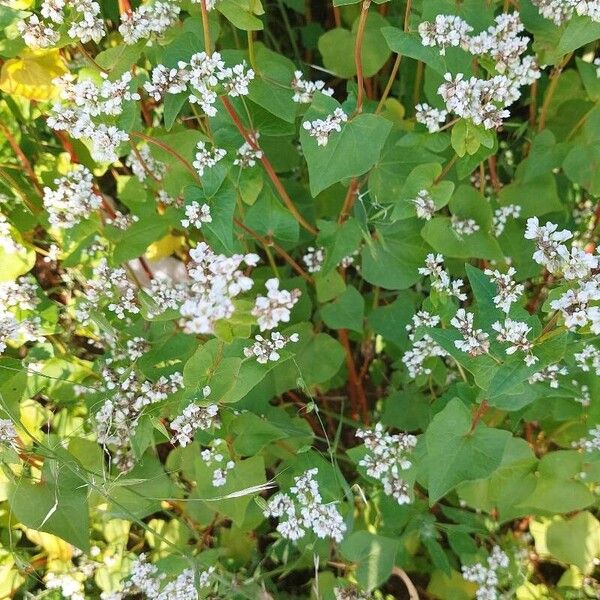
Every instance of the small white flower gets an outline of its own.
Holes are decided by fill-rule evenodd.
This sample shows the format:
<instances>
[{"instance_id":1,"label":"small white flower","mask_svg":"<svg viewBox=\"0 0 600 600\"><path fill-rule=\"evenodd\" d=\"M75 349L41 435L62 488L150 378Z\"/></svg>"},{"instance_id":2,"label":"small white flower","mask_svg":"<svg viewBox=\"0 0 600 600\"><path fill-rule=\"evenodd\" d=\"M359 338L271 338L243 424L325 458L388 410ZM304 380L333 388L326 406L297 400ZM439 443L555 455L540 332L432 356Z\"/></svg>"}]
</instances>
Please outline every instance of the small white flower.
<instances>
[{"instance_id":1,"label":"small white flower","mask_svg":"<svg viewBox=\"0 0 600 600\"><path fill-rule=\"evenodd\" d=\"M294 78L291 83L292 90L294 91L293 100L294 102L302 104L310 104L316 92L319 92L327 96L332 96L335 91L331 88L325 87L325 82L318 80L314 82L304 80L302 72L297 70L294 74Z\"/></svg>"},{"instance_id":2,"label":"small white flower","mask_svg":"<svg viewBox=\"0 0 600 600\"><path fill-rule=\"evenodd\" d=\"M312 121L304 121L302 125L304 129L308 132L308 135L315 138L319 146L326 146L333 132L341 132L343 123L347 122L348 118L347 114L340 108L336 108L332 114L327 116L324 120L319 119Z\"/></svg>"},{"instance_id":3,"label":"small white flower","mask_svg":"<svg viewBox=\"0 0 600 600\"><path fill-rule=\"evenodd\" d=\"M456 340L454 343L457 348L474 356L487 353L489 350L489 335L482 330L474 328L474 317L473 313L467 313L464 309L460 308L450 323L463 335L464 340Z\"/></svg>"},{"instance_id":4,"label":"small white flower","mask_svg":"<svg viewBox=\"0 0 600 600\"><path fill-rule=\"evenodd\" d=\"M210 151L206 146L205 142L199 141L195 150L197 150L193 164L201 178L204 175L205 169L210 169L216 165L227 153L224 149L214 147Z\"/></svg>"},{"instance_id":5,"label":"small white flower","mask_svg":"<svg viewBox=\"0 0 600 600\"><path fill-rule=\"evenodd\" d=\"M206 204L201 205L195 201L185 207L185 212L186 218L181 220L181 225L186 228L193 227L200 230L203 224L212 222L212 219L210 211L210 207Z\"/></svg>"}]
</instances>

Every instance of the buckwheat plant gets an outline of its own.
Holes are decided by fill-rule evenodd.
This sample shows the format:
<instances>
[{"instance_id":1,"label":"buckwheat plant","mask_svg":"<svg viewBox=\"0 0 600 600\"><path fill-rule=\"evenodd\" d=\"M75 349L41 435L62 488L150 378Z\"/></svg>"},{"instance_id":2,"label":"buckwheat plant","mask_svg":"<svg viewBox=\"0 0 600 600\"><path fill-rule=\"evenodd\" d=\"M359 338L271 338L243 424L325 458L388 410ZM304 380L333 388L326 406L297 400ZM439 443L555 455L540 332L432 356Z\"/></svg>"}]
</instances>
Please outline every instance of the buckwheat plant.
<instances>
[{"instance_id":1,"label":"buckwheat plant","mask_svg":"<svg viewBox=\"0 0 600 600\"><path fill-rule=\"evenodd\" d=\"M124 600L436 598L441 599L599 598L600 390L600 78L600 1L590 0L0 0L0 513L0 598Z\"/></svg>"}]
</instances>

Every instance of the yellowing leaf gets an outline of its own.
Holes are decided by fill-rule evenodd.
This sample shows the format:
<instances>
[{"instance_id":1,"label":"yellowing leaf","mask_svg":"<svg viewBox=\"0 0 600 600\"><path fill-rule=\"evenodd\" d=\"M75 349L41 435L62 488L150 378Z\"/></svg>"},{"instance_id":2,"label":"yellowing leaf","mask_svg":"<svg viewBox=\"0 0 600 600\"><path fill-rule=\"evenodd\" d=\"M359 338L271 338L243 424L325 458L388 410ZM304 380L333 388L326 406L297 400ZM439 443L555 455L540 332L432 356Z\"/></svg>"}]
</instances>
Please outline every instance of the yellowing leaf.
<instances>
[{"instance_id":1,"label":"yellowing leaf","mask_svg":"<svg viewBox=\"0 0 600 600\"><path fill-rule=\"evenodd\" d=\"M144 255L150 260L157 260L161 258L169 256L183 248L185 241L184 236L175 236L170 233L159 240L151 244Z\"/></svg>"},{"instance_id":2,"label":"yellowing leaf","mask_svg":"<svg viewBox=\"0 0 600 600\"><path fill-rule=\"evenodd\" d=\"M17 10L24 10L29 8L34 2L34 0L8 0L10 1L3 3L8 5L10 9L11 8Z\"/></svg>"},{"instance_id":3,"label":"yellowing leaf","mask_svg":"<svg viewBox=\"0 0 600 600\"><path fill-rule=\"evenodd\" d=\"M58 50L48 51L28 51L21 57L8 60L2 67L0 74L0 90L12 95L24 97L31 100L46 101L57 95L58 89L53 83L54 79L66 73L67 68Z\"/></svg>"},{"instance_id":4,"label":"yellowing leaf","mask_svg":"<svg viewBox=\"0 0 600 600\"><path fill-rule=\"evenodd\" d=\"M49 560L59 560L65 562L70 560L73 554L73 546L60 538L51 534L28 528L25 528L26 536L35 544L42 547L47 554Z\"/></svg>"}]
</instances>

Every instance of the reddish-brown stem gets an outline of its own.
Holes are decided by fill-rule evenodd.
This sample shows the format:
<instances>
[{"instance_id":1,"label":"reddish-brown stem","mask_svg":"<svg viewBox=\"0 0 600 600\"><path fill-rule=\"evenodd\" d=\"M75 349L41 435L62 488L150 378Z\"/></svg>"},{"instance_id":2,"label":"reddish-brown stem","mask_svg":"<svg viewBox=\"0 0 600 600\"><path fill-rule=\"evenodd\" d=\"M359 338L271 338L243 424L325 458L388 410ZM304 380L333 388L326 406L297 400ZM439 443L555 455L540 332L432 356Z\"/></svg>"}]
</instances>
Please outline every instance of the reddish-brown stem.
<instances>
[{"instance_id":1,"label":"reddish-brown stem","mask_svg":"<svg viewBox=\"0 0 600 600\"><path fill-rule=\"evenodd\" d=\"M78 163L78 157L74 148L68 136L62 131L54 131L55 136L57 137L66 152L69 154L71 162Z\"/></svg>"},{"instance_id":2,"label":"reddish-brown stem","mask_svg":"<svg viewBox=\"0 0 600 600\"><path fill-rule=\"evenodd\" d=\"M337 28L341 27L341 15L339 7L334 6L333 8L333 12L335 27Z\"/></svg>"},{"instance_id":3,"label":"reddish-brown stem","mask_svg":"<svg viewBox=\"0 0 600 600\"><path fill-rule=\"evenodd\" d=\"M479 423L490 407L487 401L483 400L475 412L472 418L470 430L470 434L474 431Z\"/></svg>"},{"instance_id":4,"label":"reddish-brown stem","mask_svg":"<svg viewBox=\"0 0 600 600\"><path fill-rule=\"evenodd\" d=\"M132 142L130 146L139 163L141 164L146 174L156 181L156 182L160 181L156 175L149 167L141 155L138 149Z\"/></svg>"},{"instance_id":5,"label":"reddish-brown stem","mask_svg":"<svg viewBox=\"0 0 600 600\"><path fill-rule=\"evenodd\" d=\"M490 181L495 192L499 191L501 187L501 183L498 176L497 169L497 160L495 155L491 155L487 160L490 176Z\"/></svg>"},{"instance_id":6,"label":"reddish-brown stem","mask_svg":"<svg viewBox=\"0 0 600 600\"><path fill-rule=\"evenodd\" d=\"M200 7L201 5L201 14L203 29L205 51L207 55L212 55L212 44L209 25L208 14L206 0L201 0Z\"/></svg>"},{"instance_id":7,"label":"reddish-brown stem","mask_svg":"<svg viewBox=\"0 0 600 600\"><path fill-rule=\"evenodd\" d=\"M434 185L436 185L441 181L442 181L454 165L458 159L458 155L455 154L452 158L443 168L440 174L434 181Z\"/></svg>"},{"instance_id":8,"label":"reddish-brown stem","mask_svg":"<svg viewBox=\"0 0 600 600\"><path fill-rule=\"evenodd\" d=\"M368 424L369 420L369 413L366 395L361 381L357 373L348 336L347 329L338 329L338 337L340 342L344 348L345 352L345 356L348 373L348 391L351 405L352 417L355 421L360 419L363 424Z\"/></svg>"},{"instance_id":9,"label":"reddish-brown stem","mask_svg":"<svg viewBox=\"0 0 600 600\"><path fill-rule=\"evenodd\" d=\"M265 153L261 151L261 162L263 167L277 191L282 201L299 224L312 234L315 235L319 232L309 223L305 219L300 213L286 191L281 181L275 172ZM261 150L256 141L246 129L227 97L223 96L221 100L229 115L244 139L254 150Z\"/></svg>"},{"instance_id":10,"label":"reddish-brown stem","mask_svg":"<svg viewBox=\"0 0 600 600\"><path fill-rule=\"evenodd\" d=\"M544 96L544 99L542 104L538 126L538 131L542 131L545 127L549 108L555 92L557 88L559 79L562 71L572 57L572 53L568 53L560 63L556 65L550 76L550 82Z\"/></svg>"},{"instance_id":11,"label":"reddish-brown stem","mask_svg":"<svg viewBox=\"0 0 600 600\"><path fill-rule=\"evenodd\" d=\"M290 390L286 394L298 408L302 415L309 424L315 434L320 435L321 431L320 427L314 416L307 412L305 403L302 400L296 393Z\"/></svg>"},{"instance_id":12,"label":"reddish-brown stem","mask_svg":"<svg viewBox=\"0 0 600 600\"><path fill-rule=\"evenodd\" d=\"M132 12L132 8L129 0L118 0L119 11L121 15L125 14L129 14Z\"/></svg>"},{"instance_id":13,"label":"reddish-brown stem","mask_svg":"<svg viewBox=\"0 0 600 600\"><path fill-rule=\"evenodd\" d=\"M261 236L255 231L247 226L238 219L234 217L234 223L265 247L272 247L275 251L295 272L309 283L309 284L314 285L314 280L288 253L271 239L267 239Z\"/></svg>"},{"instance_id":14,"label":"reddish-brown stem","mask_svg":"<svg viewBox=\"0 0 600 600\"><path fill-rule=\"evenodd\" d=\"M2 123L0 123L0 129L5 136L31 183L41 197L43 193L42 187L36 175L30 162L21 149L9 128Z\"/></svg>"},{"instance_id":15,"label":"reddish-brown stem","mask_svg":"<svg viewBox=\"0 0 600 600\"><path fill-rule=\"evenodd\" d=\"M338 223L340 224L344 223L347 219L353 206L357 196L359 185L358 179L354 178L351 182L347 191L340 214L338 218Z\"/></svg>"},{"instance_id":16,"label":"reddish-brown stem","mask_svg":"<svg viewBox=\"0 0 600 600\"><path fill-rule=\"evenodd\" d=\"M377 115L382 109L390 93L399 70L403 56L399 53L396 57L385 88L376 110ZM412 8L412 0L407 0L404 17L404 32L408 31L409 25L409 21Z\"/></svg>"},{"instance_id":17,"label":"reddish-brown stem","mask_svg":"<svg viewBox=\"0 0 600 600\"><path fill-rule=\"evenodd\" d=\"M176 158L194 177L199 182L200 180L196 171L190 162L185 159L182 155L166 144L156 139L139 132L131 132L130 135L142 139L151 144L155 145Z\"/></svg>"},{"instance_id":18,"label":"reddish-brown stem","mask_svg":"<svg viewBox=\"0 0 600 600\"><path fill-rule=\"evenodd\" d=\"M362 59L362 46L369 9L371 0L363 0L362 6L357 29L354 51L354 57L357 74L357 81L358 89L356 109L356 114L361 113L363 108L364 94L364 77Z\"/></svg>"},{"instance_id":19,"label":"reddish-brown stem","mask_svg":"<svg viewBox=\"0 0 600 600\"><path fill-rule=\"evenodd\" d=\"M538 85L536 80L531 84L530 93L529 118L529 124L533 129L535 126L537 111L537 93Z\"/></svg>"}]
</instances>

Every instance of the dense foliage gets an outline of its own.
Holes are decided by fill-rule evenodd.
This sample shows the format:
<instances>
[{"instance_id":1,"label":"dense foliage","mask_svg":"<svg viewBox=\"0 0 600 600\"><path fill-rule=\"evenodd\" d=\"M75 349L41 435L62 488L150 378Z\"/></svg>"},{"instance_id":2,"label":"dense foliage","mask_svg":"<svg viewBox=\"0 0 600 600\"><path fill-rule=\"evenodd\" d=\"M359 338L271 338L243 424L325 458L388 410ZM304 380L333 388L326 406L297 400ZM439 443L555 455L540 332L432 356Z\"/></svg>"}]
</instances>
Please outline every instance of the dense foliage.
<instances>
[{"instance_id":1,"label":"dense foliage","mask_svg":"<svg viewBox=\"0 0 600 600\"><path fill-rule=\"evenodd\" d=\"M600 255L595 248L600 230L600 60L593 55L600 35L600 1L594 0L17 0L2 0L0 15L0 598L194 600L198 598L427 599L599 599L600 521Z\"/></svg>"}]
</instances>

